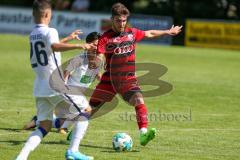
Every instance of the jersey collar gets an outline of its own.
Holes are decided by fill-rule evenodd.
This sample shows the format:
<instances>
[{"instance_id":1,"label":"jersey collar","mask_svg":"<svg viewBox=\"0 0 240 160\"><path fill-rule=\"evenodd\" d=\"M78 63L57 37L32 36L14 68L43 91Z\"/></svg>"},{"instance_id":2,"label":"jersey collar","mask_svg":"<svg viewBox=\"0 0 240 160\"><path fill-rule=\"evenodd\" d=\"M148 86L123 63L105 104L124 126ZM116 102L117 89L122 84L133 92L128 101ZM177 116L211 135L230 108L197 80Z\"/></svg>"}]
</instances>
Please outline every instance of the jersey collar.
<instances>
[{"instance_id":1,"label":"jersey collar","mask_svg":"<svg viewBox=\"0 0 240 160\"><path fill-rule=\"evenodd\" d=\"M36 24L35 28L43 27L47 27L47 25L43 24Z\"/></svg>"}]
</instances>

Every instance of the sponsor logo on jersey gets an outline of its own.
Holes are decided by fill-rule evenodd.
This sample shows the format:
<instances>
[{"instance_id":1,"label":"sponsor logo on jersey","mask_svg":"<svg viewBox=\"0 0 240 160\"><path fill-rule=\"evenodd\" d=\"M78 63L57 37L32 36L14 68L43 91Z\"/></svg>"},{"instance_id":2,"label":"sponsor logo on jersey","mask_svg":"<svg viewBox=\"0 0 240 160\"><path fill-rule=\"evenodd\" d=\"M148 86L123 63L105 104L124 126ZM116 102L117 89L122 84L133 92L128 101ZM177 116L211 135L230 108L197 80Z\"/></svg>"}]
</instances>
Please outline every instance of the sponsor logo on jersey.
<instances>
[{"instance_id":1,"label":"sponsor logo on jersey","mask_svg":"<svg viewBox=\"0 0 240 160\"><path fill-rule=\"evenodd\" d=\"M125 54L133 51L134 50L134 46L132 45L127 45L123 46L119 46L117 47L113 50L114 54Z\"/></svg>"}]
</instances>

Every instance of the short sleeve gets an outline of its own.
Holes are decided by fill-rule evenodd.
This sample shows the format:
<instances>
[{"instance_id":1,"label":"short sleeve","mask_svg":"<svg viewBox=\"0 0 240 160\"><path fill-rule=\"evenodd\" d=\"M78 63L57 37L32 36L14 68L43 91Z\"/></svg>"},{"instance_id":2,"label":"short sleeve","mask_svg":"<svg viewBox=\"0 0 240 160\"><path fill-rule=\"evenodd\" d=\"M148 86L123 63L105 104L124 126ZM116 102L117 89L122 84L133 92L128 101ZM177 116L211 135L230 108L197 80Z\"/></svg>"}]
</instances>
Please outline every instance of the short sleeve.
<instances>
[{"instance_id":1,"label":"short sleeve","mask_svg":"<svg viewBox=\"0 0 240 160\"><path fill-rule=\"evenodd\" d=\"M77 55L79 56L76 56L70 60L65 70L70 72L74 70L80 66L81 66L82 63L83 65L83 60L82 55Z\"/></svg>"},{"instance_id":2,"label":"short sleeve","mask_svg":"<svg viewBox=\"0 0 240 160\"><path fill-rule=\"evenodd\" d=\"M132 28L133 34L134 32L136 42L141 41L145 36L145 31L134 28Z\"/></svg>"},{"instance_id":3,"label":"short sleeve","mask_svg":"<svg viewBox=\"0 0 240 160\"><path fill-rule=\"evenodd\" d=\"M47 40L49 44L50 47L53 43L59 43L59 38L58 31L56 29L52 28L50 28L48 33L47 36Z\"/></svg>"},{"instance_id":4,"label":"short sleeve","mask_svg":"<svg viewBox=\"0 0 240 160\"><path fill-rule=\"evenodd\" d=\"M98 42L97 49L97 54L105 54L106 50L105 48L106 46L106 40L103 35L102 37L100 37Z\"/></svg>"}]
</instances>

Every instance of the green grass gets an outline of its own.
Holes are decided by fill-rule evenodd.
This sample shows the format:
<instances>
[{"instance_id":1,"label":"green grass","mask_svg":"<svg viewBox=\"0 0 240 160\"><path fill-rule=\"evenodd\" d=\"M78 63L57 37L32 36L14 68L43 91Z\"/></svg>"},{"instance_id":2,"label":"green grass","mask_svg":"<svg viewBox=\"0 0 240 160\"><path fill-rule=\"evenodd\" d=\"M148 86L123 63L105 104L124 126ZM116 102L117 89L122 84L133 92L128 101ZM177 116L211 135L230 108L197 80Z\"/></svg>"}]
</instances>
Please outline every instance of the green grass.
<instances>
[{"instance_id":1,"label":"green grass","mask_svg":"<svg viewBox=\"0 0 240 160\"><path fill-rule=\"evenodd\" d=\"M168 68L168 72L160 78L169 82L174 86L174 90L170 93L159 97L145 98L149 113L157 115L168 116L169 120L163 117L150 121L149 126L158 128L158 134L156 139L145 147L139 146L139 137L136 123L134 118L130 121L122 121L120 117L126 114L134 113L134 109L121 100L117 108L112 112L95 120L91 121L89 129L80 147L81 151L93 156L98 160L108 159L121 160L155 159L168 160L236 160L240 159L239 149L240 151L240 100L240 76L239 72L240 64L240 55L239 51L193 48L154 46L138 44L137 53L137 62L151 62L163 64ZM6 160L13 159L19 152L31 131L22 131L21 129L24 123L28 121L35 113L35 105L32 91L34 76L29 63L29 48L27 36L8 35L2 34L0 37L1 46L0 55L0 126L0 154L1 160ZM65 140L65 137L53 131L44 139L42 143L35 151L30 154L29 160L44 160L48 159L55 160L64 159L64 153L68 146ZM126 132L130 134L134 142L133 152L121 153L117 153L112 150L111 140L113 135L118 132ZM63 53L63 61L78 53L78 51ZM172 120L172 115L187 115L189 119Z\"/></svg>"}]
</instances>

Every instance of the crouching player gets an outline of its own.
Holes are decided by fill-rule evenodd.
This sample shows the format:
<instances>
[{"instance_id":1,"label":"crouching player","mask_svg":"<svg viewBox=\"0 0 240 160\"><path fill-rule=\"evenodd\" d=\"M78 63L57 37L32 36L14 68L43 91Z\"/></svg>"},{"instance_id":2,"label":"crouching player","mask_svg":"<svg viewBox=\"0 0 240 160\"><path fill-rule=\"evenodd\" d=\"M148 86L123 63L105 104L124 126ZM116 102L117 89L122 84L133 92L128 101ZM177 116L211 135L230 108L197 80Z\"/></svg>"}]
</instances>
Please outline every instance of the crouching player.
<instances>
[{"instance_id":1,"label":"crouching player","mask_svg":"<svg viewBox=\"0 0 240 160\"><path fill-rule=\"evenodd\" d=\"M91 108L85 96L84 95L84 91L91 85L95 78L100 79L100 70L102 66L92 69L89 69L89 61L95 60L96 52L97 51L89 50L75 57L69 61L69 63L64 72L64 79L67 86L72 87L77 87L81 88L81 93L78 92L77 95L68 94L64 94L64 96L71 105L69 106L60 106L56 108L55 112L57 116L62 119L66 117L66 119L63 125L68 124L74 124L74 126L71 134L71 138L70 145L66 153L66 159L77 160L84 160L93 159L92 157L86 156L79 152L79 145L81 140L85 134L89 123L88 120L91 112ZM86 43L90 43L96 45L97 45L99 36L101 35L96 32L91 32L86 38Z\"/></svg>"}]
</instances>

